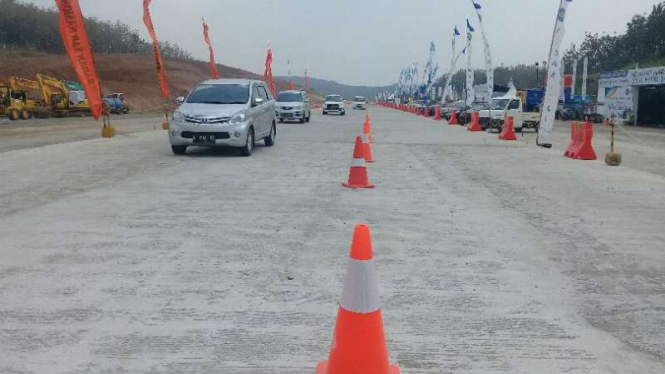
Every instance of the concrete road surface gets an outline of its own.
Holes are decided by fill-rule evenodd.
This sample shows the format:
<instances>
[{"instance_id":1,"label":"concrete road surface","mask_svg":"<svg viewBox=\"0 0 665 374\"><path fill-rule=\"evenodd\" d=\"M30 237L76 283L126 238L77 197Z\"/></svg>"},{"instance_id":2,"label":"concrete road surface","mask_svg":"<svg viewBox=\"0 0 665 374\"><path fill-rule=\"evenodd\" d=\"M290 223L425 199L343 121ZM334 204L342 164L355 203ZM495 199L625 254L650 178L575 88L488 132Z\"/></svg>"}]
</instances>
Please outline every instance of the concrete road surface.
<instances>
[{"instance_id":1,"label":"concrete road surface","mask_svg":"<svg viewBox=\"0 0 665 374\"><path fill-rule=\"evenodd\" d=\"M477 133L395 111L371 107L375 163L368 168L375 190L353 191L340 187L348 173L354 138L362 127L364 113L351 111L344 117L314 115L311 124L279 124L277 143L274 148L258 147L251 158L239 158L230 150L194 150L186 156L172 156L163 131L131 132L115 137L32 147L28 143L0 154L0 373L207 373L312 374L318 361L327 358L354 224L364 222L371 224L390 358L406 373L526 373L663 374L665 367L665 176L629 165L610 169L601 161L582 162L563 158L559 149L542 150L524 142L500 142L494 134ZM144 126L151 127L155 119L146 117Z\"/></svg>"}]
</instances>

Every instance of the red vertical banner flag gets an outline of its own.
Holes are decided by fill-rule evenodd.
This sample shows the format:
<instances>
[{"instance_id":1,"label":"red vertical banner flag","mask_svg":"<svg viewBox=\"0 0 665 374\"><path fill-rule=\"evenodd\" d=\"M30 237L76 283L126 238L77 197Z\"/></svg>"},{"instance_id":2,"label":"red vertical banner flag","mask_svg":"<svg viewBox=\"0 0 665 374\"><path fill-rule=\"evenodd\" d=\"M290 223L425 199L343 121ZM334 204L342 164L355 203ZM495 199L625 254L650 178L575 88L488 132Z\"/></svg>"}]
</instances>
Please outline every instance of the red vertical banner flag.
<instances>
[{"instance_id":1,"label":"red vertical banner flag","mask_svg":"<svg viewBox=\"0 0 665 374\"><path fill-rule=\"evenodd\" d=\"M59 10L59 17L60 31L63 42L72 66L83 86L88 100L90 104L92 114L95 119L99 119L102 109L102 97L101 88L96 69L91 45L85 28L84 21L78 0L54 0Z\"/></svg>"},{"instance_id":2,"label":"red vertical banner flag","mask_svg":"<svg viewBox=\"0 0 665 374\"><path fill-rule=\"evenodd\" d=\"M204 19L203 21L204 39L209 48L210 58L210 64L211 74L213 79L219 79L219 75L217 70L213 49L212 44L209 37L209 27L205 21Z\"/></svg>"},{"instance_id":3,"label":"red vertical banner flag","mask_svg":"<svg viewBox=\"0 0 665 374\"><path fill-rule=\"evenodd\" d=\"M273 59L272 49L269 45L267 52L266 63L265 61L264 81L267 82L272 93L275 97L277 94L277 90L274 81L271 66Z\"/></svg>"},{"instance_id":4,"label":"red vertical banner flag","mask_svg":"<svg viewBox=\"0 0 665 374\"><path fill-rule=\"evenodd\" d=\"M166 99L170 97L167 81L166 74L156 34L150 14L149 7L151 0L143 0L143 6L144 10L143 19L144 23L146 26L152 39L153 43L154 54L157 72L162 95Z\"/></svg>"}]
</instances>

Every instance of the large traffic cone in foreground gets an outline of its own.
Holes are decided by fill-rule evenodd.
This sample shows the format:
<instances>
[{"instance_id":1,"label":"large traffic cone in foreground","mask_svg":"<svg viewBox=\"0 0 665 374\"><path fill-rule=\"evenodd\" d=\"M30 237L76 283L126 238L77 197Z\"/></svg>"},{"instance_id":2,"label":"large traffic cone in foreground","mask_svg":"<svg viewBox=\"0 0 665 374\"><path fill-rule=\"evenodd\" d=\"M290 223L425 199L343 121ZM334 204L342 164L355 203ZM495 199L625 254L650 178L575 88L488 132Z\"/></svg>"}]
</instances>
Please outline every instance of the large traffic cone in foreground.
<instances>
[{"instance_id":1,"label":"large traffic cone in foreground","mask_svg":"<svg viewBox=\"0 0 665 374\"><path fill-rule=\"evenodd\" d=\"M354 232L342 295L340 300L337 319L328 361L319 363L316 370L316 374L400 374L399 368L395 365L390 365L385 339L376 275L373 262L373 255L370 231L368 225L357 225Z\"/></svg>"},{"instance_id":2,"label":"large traffic cone in foreground","mask_svg":"<svg viewBox=\"0 0 665 374\"><path fill-rule=\"evenodd\" d=\"M514 132L514 117L512 116L507 116L501 132L499 136L500 141L501 140L512 141L518 140Z\"/></svg>"},{"instance_id":3,"label":"large traffic cone in foreground","mask_svg":"<svg viewBox=\"0 0 665 374\"><path fill-rule=\"evenodd\" d=\"M362 140L360 136L357 136L353 156L353 160L350 169L348 182L341 183L344 187L356 189L359 188L374 188L374 185L370 184L369 181L364 152L364 148Z\"/></svg>"}]
</instances>

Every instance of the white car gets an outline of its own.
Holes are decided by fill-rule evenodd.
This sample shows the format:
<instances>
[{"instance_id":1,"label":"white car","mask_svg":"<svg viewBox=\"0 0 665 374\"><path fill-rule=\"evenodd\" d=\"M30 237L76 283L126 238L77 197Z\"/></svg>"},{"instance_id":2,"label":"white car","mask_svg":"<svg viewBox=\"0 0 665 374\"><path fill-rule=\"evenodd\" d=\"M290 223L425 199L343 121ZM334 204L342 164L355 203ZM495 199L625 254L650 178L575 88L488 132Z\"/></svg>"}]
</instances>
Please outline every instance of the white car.
<instances>
[{"instance_id":1,"label":"white car","mask_svg":"<svg viewBox=\"0 0 665 374\"><path fill-rule=\"evenodd\" d=\"M355 96L353 102L353 109L356 110L356 109L361 110L365 110L367 106L367 99L363 96Z\"/></svg>"},{"instance_id":2,"label":"white car","mask_svg":"<svg viewBox=\"0 0 665 374\"><path fill-rule=\"evenodd\" d=\"M309 99L304 91L295 91L291 90L289 91L283 91L278 94L276 99L275 114L280 123L289 120L295 120L301 123L309 122L311 117L310 103Z\"/></svg>"},{"instance_id":3,"label":"white car","mask_svg":"<svg viewBox=\"0 0 665 374\"><path fill-rule=\"evenodd\" d=\"M323 107L322 114L324 115L334 113L341 115L345 115L345 101L341 95L327 95Z\"/></svg>"}]
</instances>

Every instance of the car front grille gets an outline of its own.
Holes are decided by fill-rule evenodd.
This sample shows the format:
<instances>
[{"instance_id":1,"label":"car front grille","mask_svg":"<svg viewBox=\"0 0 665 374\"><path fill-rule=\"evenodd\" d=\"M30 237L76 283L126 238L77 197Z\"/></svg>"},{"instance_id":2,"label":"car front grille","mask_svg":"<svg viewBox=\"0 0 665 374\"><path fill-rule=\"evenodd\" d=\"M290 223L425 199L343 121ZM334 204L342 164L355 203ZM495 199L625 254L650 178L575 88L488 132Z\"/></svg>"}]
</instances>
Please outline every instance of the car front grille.
<instances>
[{"instance_id":1,"label":"car front grille","mask_svg":"<svg viewBox=\"0 0 665 374\"><path fill-rule=\"evenodd\" d=\"M281 107L282 110L292 110L295 108L291 107Z\"/></svg>"},{"instance_id":2,"label":"car front grille","mask_svg":"<svg viewBox=\"0 0 665 374\"><path fill-rule=\"evenodd\" d=\"M328 104L327 107L327 109L339 109L339 105L335 104Z\"/></svg>"},{"instance_id":3,"label":"car front grille","mask_svg":"<svg viewBox=\"0 0 665 374\"><path fill-rule=\"evenodd\" d=\"M211 125L216 124L225 123L229 122L230 118L226 116L222 117L210 117L190 116L184 116L185 121L191 123L206 125Z\"/></svg>"},{"instance_id":4,"label":"car front grille","mask_svg":"<svg viewBox=\"0 0 665 374\"><path fill-rule=\"evenodd\" d=\"M207 136L214 135L216 140L221 139L229 139L231 135L227 132L201 132L183 131L181 135L183 139L184 138L191 139L196 135L200 135Z\"/></svg>"}]
</instances>

